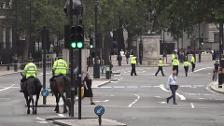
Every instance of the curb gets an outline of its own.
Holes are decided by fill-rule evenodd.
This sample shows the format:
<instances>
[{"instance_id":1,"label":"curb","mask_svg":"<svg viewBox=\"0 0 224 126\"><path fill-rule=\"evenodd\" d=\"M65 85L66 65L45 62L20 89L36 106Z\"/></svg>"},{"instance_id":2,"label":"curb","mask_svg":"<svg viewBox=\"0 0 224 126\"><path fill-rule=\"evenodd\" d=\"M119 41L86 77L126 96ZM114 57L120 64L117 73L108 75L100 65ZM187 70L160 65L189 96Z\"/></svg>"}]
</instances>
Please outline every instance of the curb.
<instances>
[{"instance_id":1,"label":"curb","mask_svg":"<svg viewBox=\"0 0 224 126\"><path fill-rule=\"evenodd\" d=\"M217 93L219 93L224 94L224 91L216 90L218 89L213 88L212 84L213 85L212 83L214 82L211 82L208 87L210 87L208 88Z\"/></svg>"}]
</instances>

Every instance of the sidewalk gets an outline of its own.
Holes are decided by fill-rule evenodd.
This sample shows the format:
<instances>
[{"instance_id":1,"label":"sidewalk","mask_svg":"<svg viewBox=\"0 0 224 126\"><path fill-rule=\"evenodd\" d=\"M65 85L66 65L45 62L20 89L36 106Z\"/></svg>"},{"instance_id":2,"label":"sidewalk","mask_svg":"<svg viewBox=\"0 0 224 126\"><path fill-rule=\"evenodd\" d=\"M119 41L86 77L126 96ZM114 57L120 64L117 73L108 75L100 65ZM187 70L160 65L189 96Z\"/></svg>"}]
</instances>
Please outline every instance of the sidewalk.
<instances>
[{"instance_id":1,"label":"sidewalk","mask_svg":"<svg viewBox=\"0 0 224 126\"><path fill-rule=\"evenodd\" d=\"M218 88L218 82L217 81L213 81L215 82L212 82L209 84L209 88L214 91L218 93L220 93L224 94L224 87L220 88Z\"/></svg>"}]
</instances>

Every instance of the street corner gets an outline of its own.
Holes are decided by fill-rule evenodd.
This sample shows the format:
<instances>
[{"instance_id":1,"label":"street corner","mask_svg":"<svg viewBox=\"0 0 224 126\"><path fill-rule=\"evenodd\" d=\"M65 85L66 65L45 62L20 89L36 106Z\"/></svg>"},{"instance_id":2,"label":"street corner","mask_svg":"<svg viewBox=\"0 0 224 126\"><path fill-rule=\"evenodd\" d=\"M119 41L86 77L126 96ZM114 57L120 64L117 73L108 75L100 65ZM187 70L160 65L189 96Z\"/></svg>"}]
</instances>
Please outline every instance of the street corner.
<instances>
[{"instance_id":1,"label":"street corner","mask_svg":"<svg viewBox=\"0 0 224 126\"><path fill-rule=\"evenodd\" d=\"M98 126L99 124L98 119L96 118L94 119L80 119L82 120L74 119L57 119L53 120L53 123L61 126L88 126L86 125L91 126ZM116 121L117 120L105 119L103 117L102 121L102 125L107 126L127 126L126 124Z\"/></svg>"},{"instance_id":2,"label":"street corner","mask_svg":"<svg viewBox=\"0 0 224 126\"><path fill-rule=\"evenodd\" d=\"M223 88L218 88L218 82L216 81L212 82L210 82L209 85L209 89L213 90L211 91L215 91L215 92L224 94L224 88L222 87Z\"/></svg>"}]
</instances>

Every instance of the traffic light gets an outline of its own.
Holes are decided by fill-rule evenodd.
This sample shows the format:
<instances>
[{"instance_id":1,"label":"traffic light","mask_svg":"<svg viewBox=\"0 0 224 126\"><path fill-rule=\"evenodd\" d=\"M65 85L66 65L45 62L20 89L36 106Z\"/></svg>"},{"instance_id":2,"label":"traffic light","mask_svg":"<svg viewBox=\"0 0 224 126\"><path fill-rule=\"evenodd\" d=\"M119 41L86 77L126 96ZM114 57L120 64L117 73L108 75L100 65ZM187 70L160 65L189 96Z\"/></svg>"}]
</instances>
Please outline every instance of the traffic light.
<instances>
[{"instance_id":1,"label":"traffic light","mask_svg":"<svg viewBox=\"0 0 224 126\"><path fill-rule=\"evenodd\" d=\"M71 37L70 35L69 47L72 49L80 49L84 48L84 31L83 26L79 25L75 26L72 26L71 29L71 35L70 33Z\"/></svg>"},{"instance_id":2,"label":"traffic light","mask_svg":"<svg viewBox=\"0 0 224 126\"><path fill-rule=\"evenodd\" d=\"M93 43L93 38L90 38L90 45L89 46L91 50L94 46Z\"/></svg>"}]
</instances>

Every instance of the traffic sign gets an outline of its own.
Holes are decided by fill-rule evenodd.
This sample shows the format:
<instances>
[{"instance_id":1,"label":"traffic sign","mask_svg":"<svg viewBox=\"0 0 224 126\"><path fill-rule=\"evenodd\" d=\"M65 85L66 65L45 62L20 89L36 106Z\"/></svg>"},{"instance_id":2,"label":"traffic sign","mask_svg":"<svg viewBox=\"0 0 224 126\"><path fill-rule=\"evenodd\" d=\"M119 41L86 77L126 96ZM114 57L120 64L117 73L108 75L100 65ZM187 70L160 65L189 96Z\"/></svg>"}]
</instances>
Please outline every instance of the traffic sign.
<instances>
[{"instance_id":1,"label":"traffic sign","mask_svg":"<svg viewBox=\"0 0 224 126\"><path fill-rule=\"evenodd\" d=\"M103 106L99 105L95 107L94 110L95 114L99 116L102 116L105 112L105 108Z\"/></svg>"},{"instance_id":2,"label":"traffic sign","mask_svg":"<svg viewBox=\"0 0 224 126\"><path fill-rule=\"evenodd\" d=\"M43 89L41 93L43 95L41 96L47 97L49 95L49 91L47 89Z\"/></svg>"}]
</instances>

